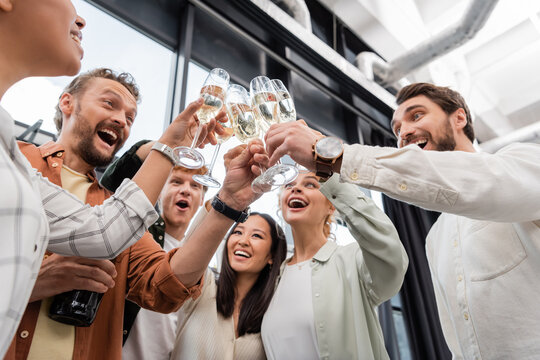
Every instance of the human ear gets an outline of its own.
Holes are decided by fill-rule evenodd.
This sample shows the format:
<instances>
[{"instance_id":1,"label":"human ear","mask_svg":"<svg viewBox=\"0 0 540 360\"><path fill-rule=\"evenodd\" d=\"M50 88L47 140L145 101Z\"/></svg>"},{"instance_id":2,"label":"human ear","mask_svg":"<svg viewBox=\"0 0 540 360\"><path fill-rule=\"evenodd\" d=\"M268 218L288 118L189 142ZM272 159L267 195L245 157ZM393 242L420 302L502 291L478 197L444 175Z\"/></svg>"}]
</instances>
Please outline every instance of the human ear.
<instances>
[{"instance_id":1,"label":"human ear","mask_svg":"<svg viewBox=\"0 0 540 360\"><path fill-rule=\"evenodd\" d=\"M13 4L14 0L0 0L0 10L4 12L8 12L12 11L13 7Z\"/></svg>"},{"instance_id":2,"label":"human ear","mask_svg":"<svg viewBox=\"0 0 540 360\"><path fill-rule=\"evenodd\" d=\"M63 93L59 101L59 107L63 114L69 117L72 114L73 110L73 95L72 95L68 93Z\"/></svg>"},{"instance_id":3,"label":"human ear","mask_svg":"<svg viewBox=\"0 0 540 360\"><path fill-rule=\"evenodd\" d=\"M456 128L457 129L462 130L467 124L467 117L465 112L463 108L458 108L453 114L454 124Z\"/></svg>"}]
</instances>

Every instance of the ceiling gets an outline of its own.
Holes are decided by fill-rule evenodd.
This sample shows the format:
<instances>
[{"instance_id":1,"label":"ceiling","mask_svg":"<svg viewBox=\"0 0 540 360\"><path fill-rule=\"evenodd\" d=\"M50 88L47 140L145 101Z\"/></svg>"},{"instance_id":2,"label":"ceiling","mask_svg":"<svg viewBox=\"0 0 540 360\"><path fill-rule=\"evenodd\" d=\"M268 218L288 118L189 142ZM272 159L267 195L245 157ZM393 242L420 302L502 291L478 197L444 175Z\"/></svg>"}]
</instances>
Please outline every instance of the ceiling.
<instances>
[{"instance_id":1,"label":"ceiling","mask_svg":"<svg viewBox=\"0 0 540 360\"><path fill-rule=\"evenodd\" d=\"M518 140L540 142L540 54L540 0L500 0L485 25L472 40L407 77L411 81L428 81L456 89L465 97L475 117L474 121L477 137L482 147L489 151L495 151L506 143ZM459 21L472 0L319 0L325 5L386 60L391 61L411 48Z\"/></svg>"}]
</instances>

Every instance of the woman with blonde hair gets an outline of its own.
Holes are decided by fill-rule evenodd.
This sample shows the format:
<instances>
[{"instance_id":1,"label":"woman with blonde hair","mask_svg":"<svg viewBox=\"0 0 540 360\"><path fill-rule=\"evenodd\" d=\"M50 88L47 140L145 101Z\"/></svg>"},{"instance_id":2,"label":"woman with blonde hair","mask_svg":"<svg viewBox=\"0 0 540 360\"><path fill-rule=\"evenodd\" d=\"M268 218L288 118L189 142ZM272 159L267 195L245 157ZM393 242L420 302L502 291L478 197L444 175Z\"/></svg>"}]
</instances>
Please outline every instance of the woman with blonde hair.
<instances>
[{"instance_id":1,"label":"woman with blonde hair","mask_svg":"<svg viewBox=\"0 0 540 360\"><path fill-rule=\"evenodd\" d=\"M262 326L262 337L268 359L388 359L376 311L376 307L396 294L400 289L408 263L408 259L393 224L381 210L354 185L341 183L337 174L321 185L315 173L301 173L296 180L285 186L280 195L280 206L284 219L291 227L294 240L294 254L282 264L279 282L272 301L265 315ZM332 216L336 209L357 242L341 247L329 239Z\"/></svg>"}]
</instances>

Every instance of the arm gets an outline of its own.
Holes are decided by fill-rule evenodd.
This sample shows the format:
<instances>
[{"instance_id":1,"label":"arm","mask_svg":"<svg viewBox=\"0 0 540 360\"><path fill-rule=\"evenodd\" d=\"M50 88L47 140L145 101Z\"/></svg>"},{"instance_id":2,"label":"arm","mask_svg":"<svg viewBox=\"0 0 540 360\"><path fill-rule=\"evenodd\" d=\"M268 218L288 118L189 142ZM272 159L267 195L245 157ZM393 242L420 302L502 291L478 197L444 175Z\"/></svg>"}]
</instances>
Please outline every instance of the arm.
<instances>
[{"instance_id":1,"label":"arm","mask_svg":"<svg viewBox=\"0 0 540 360\"><path fill-rule=\"evenodd\" d=\"M184 244L171 259L171 266L178 279L188 287L194 285L200 280L217 248L229 229L233 224L232 220L211 208L201 222L186 239ZM261 143L258 141L247 147L243 146L237 147L225 155L225 162L228 163L227 173L219 193L220 198L231 207L237 210L243 210L261 195L251 191L251 182L256 176L258 169L253 162L253 154L264 151Z\"/></svg>"},{"instance_id":2,"label":"arm","mask_svg":"<svg viewBox=\"0 0 540 360\"><path fill-rule=\"evenodd\" d=\"M368 294L375 304L379 304L395 295L401 287L408 264L408 258L399 238L396 229L388 217L367 197L355 186L339 182L339 177L334 174L321 188L321 192L331 201L347 224L351 233L358 243L362 251L357 253L357 265L359 274L368 290Z\"/></svg>"},{"instance_id":3,"label":"arm","mask_svg":"<svg viewBox=\"0 0 540 360\"><path fill-rule=\"evenodd\" d=\"M118 159L108 166L100 181L101 185L108 189L110 192L115 192L125 178L133 179L132 178L140 168L154 143L149 140L141 140L134 145Z\"/></svg>"},{"instance_id":4,"label":"arm","mask_svg":"<svg viewBox=\"0 0 540 360\"><path fill-rule=\"evenodd\" d=\"M384 192L392 197L431 210L451 213L476 219L505 222L522 222L540 219L538 176L540 172L540 145L532 144L515 144L507 147L495 154L453 151L449 152L425 151L416 146L408 146L400 149L373 147L358 145L346 146L341 171L341 180Z\"/></svg>"},{"instance_id":5,"label":"arm","mask_svg":"<svg viewBox=\"0 0 540 360\"><path fill-rule=\"evenodd\" d=\"M453 151L442 152L436 151L424 151L416 146L408 146L400 149L375 147L355 144L346 145L342 161L335 164L334 171L341 173L341 180L383 192L394 198L431 210L446 212L481 220L508 222L534 221L540 219L538 175L540 171L540 144L513 144L494 154ZM271 165L284 154L289 154L295 161L311 170L315 169L311 146L320 135L301 121L290 123L273 125L266 134L267 146Z\"/></svg>"},{"instance_id":6,"label":"arm","mask_svg":"<svg viewBox=\"0 0 540 360\"><path fill-rule=\"evenodd\" d=\"M128 277L129 290L127 295L129 299L146 308L164 313L175 311L189 298L196 298L200 293L202 287L201 280L210 260L221 241L232 224L232 220L217 212L211 208L208 212L205 207L197 215L193 229L187 236L182 246L167 253L163 252L155 242L146 235L130 249L130 269ZM252 176L248 174L252 165L250 150L241 146L230 151L226 156L230 161L223 187L220 191L220 196L229 206L239 209L243 209L260 195L252 193L250 185ZM262 146L255 146L253 151L262 151Z\"/></svg>"}]
</instances>

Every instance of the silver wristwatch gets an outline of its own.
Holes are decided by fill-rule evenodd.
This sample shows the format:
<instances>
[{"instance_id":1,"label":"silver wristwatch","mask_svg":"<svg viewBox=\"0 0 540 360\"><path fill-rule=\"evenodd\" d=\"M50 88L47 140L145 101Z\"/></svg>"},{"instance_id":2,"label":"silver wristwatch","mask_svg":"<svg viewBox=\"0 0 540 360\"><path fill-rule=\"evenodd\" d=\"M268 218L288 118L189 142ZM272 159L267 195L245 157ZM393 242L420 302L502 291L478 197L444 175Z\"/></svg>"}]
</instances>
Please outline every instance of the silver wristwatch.
<instances>
[{"instance_id":1,"label":"silver wristwatch","mask_svg":"<svg viewBox=\"0 0 540 360\"><path fill-rule=\"evenodd\" d=\"M166 156L172 163L174 165L176 165L176 160L172 149L168 146L164 144L158 142L154 142L156 143L152 146L151 150L156 150L160 152Z\"/></svg>"}]
</instances>

